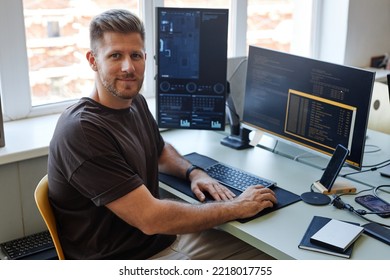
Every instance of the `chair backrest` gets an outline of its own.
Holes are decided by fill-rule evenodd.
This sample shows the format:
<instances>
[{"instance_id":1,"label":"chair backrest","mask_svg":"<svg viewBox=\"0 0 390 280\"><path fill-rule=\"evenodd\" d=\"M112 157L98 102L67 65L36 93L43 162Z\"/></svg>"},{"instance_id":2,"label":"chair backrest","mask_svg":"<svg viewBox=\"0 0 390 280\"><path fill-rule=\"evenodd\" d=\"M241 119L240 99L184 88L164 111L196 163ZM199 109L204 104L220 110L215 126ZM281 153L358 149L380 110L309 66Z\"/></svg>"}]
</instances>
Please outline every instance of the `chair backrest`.
<instances>
[{"instance_id":1,"label":"chair backrest","mask_svg":"<svg viewBox=\"0 0 390 280\"><path fill-rule=\"evenodd\" d=\"M48 179L46 174L40 181L35 189L34 196L36 204L47 226L53 241L59 260L65 260L63 252L62 247L59 240L58 235L55 218L53 213L52 208L49 202L48 193Z\"/></svg>"}]
</instances>

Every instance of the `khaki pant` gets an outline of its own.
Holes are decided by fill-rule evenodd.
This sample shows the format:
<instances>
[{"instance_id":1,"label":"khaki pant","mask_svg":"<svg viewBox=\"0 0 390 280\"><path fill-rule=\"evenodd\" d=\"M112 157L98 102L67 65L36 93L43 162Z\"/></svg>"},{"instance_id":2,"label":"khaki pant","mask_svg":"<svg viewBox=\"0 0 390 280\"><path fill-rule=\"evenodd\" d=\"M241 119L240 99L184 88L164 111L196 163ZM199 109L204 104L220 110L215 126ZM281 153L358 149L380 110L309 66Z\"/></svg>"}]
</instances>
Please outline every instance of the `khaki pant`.
<instances>
[{"instance_id":1,"label":"khaki pant","mask_svg":"<svg viewBox=\"0 0 390 280\"><path fill-rule=\"evenodd\" d=\"M214 229L203 231L203 232L189 234L179 235L174 243L169 247L157 254L151 257L150 259L173 260L227 260L272 260L272 257L233 236L225 232Z\"/></svg>"}]
</instances>

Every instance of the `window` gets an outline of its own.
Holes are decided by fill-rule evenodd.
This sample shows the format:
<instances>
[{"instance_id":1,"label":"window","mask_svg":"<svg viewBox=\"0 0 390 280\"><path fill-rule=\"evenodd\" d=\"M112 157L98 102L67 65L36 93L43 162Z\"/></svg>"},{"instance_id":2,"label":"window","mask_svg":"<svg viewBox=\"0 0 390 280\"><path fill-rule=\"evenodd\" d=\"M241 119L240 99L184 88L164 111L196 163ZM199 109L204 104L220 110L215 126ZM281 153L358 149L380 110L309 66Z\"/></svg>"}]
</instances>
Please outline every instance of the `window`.
<instances>
[{"instance_id":1,"label":"window","mask_svg":"<svg viewBox=\"0 0 390 280\"><path fill-rule=\"evenodd\" d=\"M138 14L138 1L127 1L115 0L105 1L101 0L81 1L46 0L42 1L30 0L23 0L23 6L29 69L29 76L32 106L77 99L89 93L93 85L94 73L89 67L85 55L89 48L89 23L93 16L108 8L126 8Z\"/></svg>"},{"instance_id":2,"label":"window","mask_svg":"<svg viewBox=\"0 0 390 280\"><path fill-rule=\"evenodd\" d=\"M166 7L170 7L181 8L179 7L188 8L213 8L230 9L230 4L231 0L165 0L164 2L164 6ZM228 56L232 56L231 53L232 53L231 46L232 45L229 41L228 46ZM229 28L228 35L231 39L230 33L231 35L231 28ZM230 15L233 12L229 11ZM231 17L232 16L229 16L229 22Z\"/></svg>"},{"instance_id":3,"label":"window","mask_svg":"<svg viewBox=\"0 0 390 280\"><path fill-rule=\"evenodd\" d=\"M298 29L296 22L304 21L303 26L311 26L307 14L311 15L306 8L313 0L296 1L292 0L138 0L94 0L86 1L64 0L2 0L0 12L0 34L8 34L0 46L0 89L5 120L12 120L46 114L60 112L77 98L88 95L92 87L93 77L84 54L89 46L88 27L91 17L108 8L126 8L138 14L144 20L146 29L146 47L148 55L143 94L147 97L154 97L154 69L153 52L155 44L153 34L154 24L153 20L154 10L157 5L181 7L229 8L229 57L247 55L248 44L255 44L281 50L295 51L297 45L306 46L310 45L310 35L307 31L303 38L296 35ZM302 12L302 6L306 9Z\"/></svg>"},{"instance_id":4,"label":"window","mask_svg":"<svg viewBox=\"0 0 390 280\"><path fill-rule=\"evenodd\" d=\"M293 0L248 0L247 13L247 45L253 45L288 52L290 51L292 37L293 15Z\"/></svg>"},{"instance_id":5,"label":"window","mask_svg":"<svg viewBox=\"0 0 390 280\"><path fill-rule=\"evenodd\" d=\"M163 4L167 7L185 7L204 8L229 8L230 4L230 0L165 0Z\"/></svg>"},{"instance_id":6,"label":"window","mask_svg":"<svg viewBox=\"0 0 390 280\"><path fill-rule=\"evenodd\" d=\"M233 27L230 31L229 56L234 56L247 55L248 45L254 45L287 52L297 50L291 46L298 44L303 45L309 42L310 34L306 33L298 38L306 37L304 41L293 41L293 32L295 36L298 33L307 32L293 22L298 18L305 21L304 27L310 28L311 14L310 9L312 0L299 1L289 0L217 0L165 0L164 2L166 7L194 7L217 8L226 8L230 9L230 25L233 25L232 21L236 19L247 17L247 22L234 22L234 32L238 34L233 34ZM234 45L243 42L243 36L237 35L246 33L246 43L240 47ZM301 53L304 46L300 46L297 51ZM299 16L293 15L299 12ZM305 12L300 12L303 8ZM243 27L239 26L244 23ZM306 52L303 54L310 54Z\"/></svg>"}]
</instances>

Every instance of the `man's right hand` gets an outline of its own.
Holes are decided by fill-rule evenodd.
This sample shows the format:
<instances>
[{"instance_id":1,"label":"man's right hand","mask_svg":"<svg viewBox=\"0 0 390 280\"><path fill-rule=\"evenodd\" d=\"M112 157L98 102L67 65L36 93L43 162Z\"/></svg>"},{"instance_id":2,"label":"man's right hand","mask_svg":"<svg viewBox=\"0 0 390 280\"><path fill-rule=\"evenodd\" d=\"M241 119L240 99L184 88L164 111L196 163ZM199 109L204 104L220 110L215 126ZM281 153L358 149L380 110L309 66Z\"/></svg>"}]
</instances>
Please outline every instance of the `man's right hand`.
<instances>
[{"instance_id":1,"label":"man's right hand","mask_svg":"<svg viewBox=\"0 0 390 280\"><path fill-rule=\"evenodd\" d=\"M271 189L264 187L260 185L254 185L256 186L251 186L246 189L242 194L235 198L235 202L239 202L239 211L241 218L247 218L255 215L266 208L273 207L277 202L275 194Z\"/></svg>"}]
</instances>

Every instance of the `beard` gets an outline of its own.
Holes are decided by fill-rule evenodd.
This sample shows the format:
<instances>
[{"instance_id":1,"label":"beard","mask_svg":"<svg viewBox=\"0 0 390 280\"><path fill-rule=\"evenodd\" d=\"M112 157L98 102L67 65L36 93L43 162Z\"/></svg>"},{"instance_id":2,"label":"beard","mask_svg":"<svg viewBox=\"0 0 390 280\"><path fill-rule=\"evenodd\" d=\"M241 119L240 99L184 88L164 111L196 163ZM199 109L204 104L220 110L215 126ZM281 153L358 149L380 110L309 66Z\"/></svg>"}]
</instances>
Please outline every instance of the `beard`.
<instances>
[{"instance_id":1,"label":"beard","mask_svg":"<svg viewBox=\"0 0 390 280\"><path fill-rule=\"evenodd\" d=\"M119 80L115 78L111 80L109 80L105 79L102 75L99 75L103 86L112 96L125 100L130 100L134 98L139 92L142 86L143 80L144 79L138 79L137 82L136 86L132 85L131 87L126 85L120 90L117 85L118 81ZM132 74L127 74L119 78L122 79L132 78L135 76Z\"/></svg>"}]
</instances>

